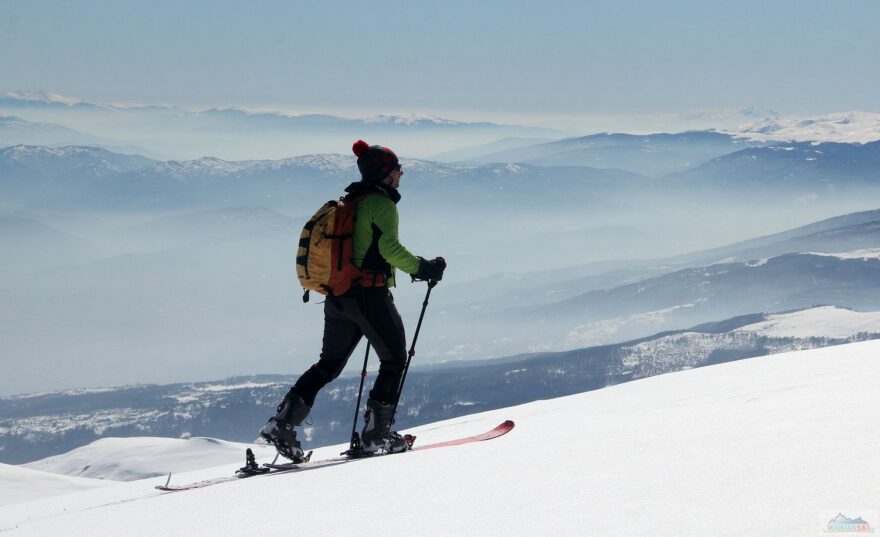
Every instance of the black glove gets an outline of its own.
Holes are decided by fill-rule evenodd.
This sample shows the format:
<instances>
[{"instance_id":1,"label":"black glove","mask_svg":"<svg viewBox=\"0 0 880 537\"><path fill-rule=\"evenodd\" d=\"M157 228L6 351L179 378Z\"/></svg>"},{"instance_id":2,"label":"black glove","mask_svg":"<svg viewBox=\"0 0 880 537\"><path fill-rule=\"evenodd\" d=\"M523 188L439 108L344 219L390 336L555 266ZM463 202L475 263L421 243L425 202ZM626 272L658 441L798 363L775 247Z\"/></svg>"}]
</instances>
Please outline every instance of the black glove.
<instances>
[{"instance_id":1,"label":"black glove","mask_svg":"<svg viewBox=\"0 0 880 537\"><path fill-rule=\"evenodd\" d=\"M446 267L446 260L442 257L437 257L432 260L426 260L420 257L419 258L419 267L417 272L413 276L414 279L421 280L428 280L439 281L442 279L443 273Z\"/></svg>"}]
</instances>

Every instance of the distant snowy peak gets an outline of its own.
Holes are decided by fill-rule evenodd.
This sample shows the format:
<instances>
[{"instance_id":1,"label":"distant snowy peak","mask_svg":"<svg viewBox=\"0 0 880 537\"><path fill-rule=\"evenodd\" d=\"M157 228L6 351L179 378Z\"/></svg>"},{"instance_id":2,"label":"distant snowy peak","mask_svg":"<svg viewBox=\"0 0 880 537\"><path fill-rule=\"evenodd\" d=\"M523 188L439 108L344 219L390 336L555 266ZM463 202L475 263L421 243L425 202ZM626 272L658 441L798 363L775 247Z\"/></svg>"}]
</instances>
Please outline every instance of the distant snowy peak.
<instances>
[{"instance_id":1,"label":"distant snowy peak","mask_svg":"<svg viewBox=\"0 0 880 537\"><path fill-rule=\"evenodd\" d=\"M151 167L149 171L172 177L215 176L245 176L277 171L281 172L301 168L329 174L349 176L355 181L359 176L356 159L353 155L333 154L312 154L276 160L262 160L228 161L214 157L208 157L187 161L166 161L158 163ZM401 158L400 162L405 172L445 176L453 173L479 168L474 166L457 166L416 159ZM478 167L490 173L522 173L525 168L515 165L493 165Z\"/></svg>"},{"instance_id":2,"label":"distant snowy peak","mask_svg":"<svg viewBox=\"0 0 880 537\"><path fill-rule=\"evenodd\" d=\"M837 142L846 143L866 143L880 140L880 113L862 112L848 112L831 114L810 118L786 117L779 116L757 120L727 132L736 136L761 141Z\"/></svg>"},{"instance_id":3,"label":"distant snowy peak","mask_svg":"<svg viewBox=\"0 0 880 537\"><path fill-rule=\"evenodd\" d=\"M0 157L5 158L21 160L48 158L56 158L58 159L85 156L99 156L112 153L100 148L81 146L49 147L45 146L20 145L16 145L0 149Z\"/></svg>"},{"instance_id":4,"label":"distant snowy peak","mask_svg":"<svg viewBox=\"0 0 880 537\"><path fill-rule=\"evenodd\" d=\"M340 172L349 173L356 169L356 161L353 156L330 154L320 154L316 155L308 155L277 160L257 160L229 161L214 157L203 157L199 159L184 161L164 161L153 166L150 171L173 177L184 177L214 175L212 176L242 176L279 170L294 167L302 167L324 172L336 173Z\"/></svg>"},{"instance_id":5,"label":"distant snowy peak","mask_svg":"<svg viewBox=\"0 0 880 537\"><path fill-rule=\"evenodd\" d=\"M114 153L101 148L82 146L49 147L45 146L17 145L0 149L0 161L8 162L26 166L41 166L51 162L58 166L80 167L88 165L121 171L132 171L138 175L161 176L185 181L191 178L203 177L220 177L233 178L272 174L296 173L304 171L349 178L356 180L359 176L355 155L339 154L311 154L276 160L249 160L235 161L209 156L191 160L157 161L138 156ZM416 159L401 158L400 162L406 172L441 177L474 170L495 175L524 173L528 169L520 165L499 164L479 166L461 166Z\"/></svg>"},{"instance_id":6,"label":"distant snowy peak","mask_svg":"<svg viewBox=\"0 0 880 537\"><path fill-rule=\"evenodd\" d=\"M138 110L153 110L182 111L182 109L170 105L160 104L150 105L131 103L104 103L92 102L68 96L53 93L41 90L23 91L0 92L0 106L21 107L50 107L66 109L78 108L111 111Z\"/></svg>"},{"instance_id":7,"label":"distant snowy peak","mask_svg":"<svg viewBox=\"0 0 880 537\"><path fill-rule=\"evenodd\" d=\"M268 161L274 162L276 166L289 165L303 166L323 171L336 172L349 172L356 169L356 159L354 155L330 154L313 154L294 157L277 161Z\"/></svg>"},{"instance_id":8,"label":"distant snowy peak","mask_svg":"<svg viewBox=\"0 0 880 537\"><path fill-rule=\"evenodd\" d=\"M373 124L383 123L384 124L407 125L442 125L446 126L457 125L467 125L468 123L445 119L430 115L424 114L409 114L405 115L379 115L364 119L364 123Z\"/></svg>"},{"instance_id":9,"label":"distant snowy peak","mask_svg":"<svg viewBox=\"0 0 880 537\"><path fill-rule=\"evenodd\" d=\"M60 173L90 167L104 173L125 172L139 178L150 179L160 177L183 183L220 179L234 180L254 178L272 179L271 178L320 176L355 182L360 176L354 154L311 154L276 160L247 160L235 161L209 156L191 160L158 161L135 155L118 154L99 148L83 146L50 147L20 145L0 149L0 162L37 169L49 167ZM484 164L455 164L400 157L400 163L408 179L432 179L452 177L515 178L544 175L548 173L544 168L527 164L500 163Z\"/></svg>"},{"instance_id":10,"label":"distant snowy peak","mask_svg":"<svg viewBox=\"0 0 880 537\"><path fill-rule=\"evenodd\" d=\"M288 111L280 109L237 106L199 110L195 109L190 110L167 104L152 104L113 102L91 102L72 97L52 93L42 90L35 91L16 91L0 93L0 104L12 107L25 106L43 106L73 108L78 106L118 112L145 110L152 110L190 114L197 116L210 116L236 118L248 117L264 121L263 125L271 124L280 125L295 123L320 124L326 126L335 124L351 126L378 127L504 127L493 123L458 121L421 113L399 114L382 114L366 117L343 117L330 114Z\"/></svg>"},{"instance_id":11,"label":"distant snowy peak","mask_svg":"<svg viewBox=\"0 0 880 537\"><path fill-rule=\"evenodd\" d=\"M237 174L254 166L258 161L228 161L214 157L203 157L199 159L184 161L166 161L153 165L150 171L173 177L184 177L196 175L232 175Z\"/></svg>"},{"instance_id":12,"label":"distant snowy peak","mask_svg":"<svg viewBox=\"0 0 880 537\"><path fill-rule=\"evenodd\" d=\"M112 152L101 148L85 146L70 146L56 147L21 145L16 145L0 149L0 162L10 163L17 166L32 167L45 169L46 167L69 171L75 168L90 168L97 174L132 171L149 165L155 161L139 155L128 155Z\"/></svg>"},{"instance_id":13,"label":"distant snowy peak","mask_svg":"<svg viewBox=\"0 0 880 537\"><path fill-rule=\"evenodd\" d=\"M29 104L33 103L42 104L48 104L69 106L77 106L85 102L75 98L47 92L42 90L35 91L17 91L0 93L0 102Z\"/></svg>"}]
</instances>

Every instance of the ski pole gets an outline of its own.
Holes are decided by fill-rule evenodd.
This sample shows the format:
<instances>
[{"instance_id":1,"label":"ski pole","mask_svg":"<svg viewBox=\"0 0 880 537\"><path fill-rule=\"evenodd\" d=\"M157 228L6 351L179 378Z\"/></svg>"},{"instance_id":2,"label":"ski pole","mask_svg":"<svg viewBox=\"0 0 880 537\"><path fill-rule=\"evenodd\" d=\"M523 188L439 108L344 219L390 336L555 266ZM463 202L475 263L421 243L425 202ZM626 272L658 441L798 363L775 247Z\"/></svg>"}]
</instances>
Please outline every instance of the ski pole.
<instances>
[{"instance_id":1,"label":"ski pole","mask_svg":"<svg viewBox=\"0 0 880 537\"><path fill-rule=\"evenodd\" d=\"M362 398L362 393L366 376L367 376L367 368L370 345L368 341L366 348L365 356L361 376L357 402L355 408L355 412L350 443L350 451L354 451L360 447L360 438L357 432L356 432L360 406Z\"/></svg>"},{"instance_id":2,"label":"ski pole","mask_svg":"<svg viewBox=\"0 0 880 537\"><path fill-rule=\"evenodd\" d=\"M422 307L420 315L409 352L398 390L397 395L392 413L391 423L393 424L395 420L396 412L402 393L407 374L413 357L415 354L415 347L428 304L432 289L436 286L438 282L434 280L428 280L428 287Z\"/></svg>"}]
</instances>

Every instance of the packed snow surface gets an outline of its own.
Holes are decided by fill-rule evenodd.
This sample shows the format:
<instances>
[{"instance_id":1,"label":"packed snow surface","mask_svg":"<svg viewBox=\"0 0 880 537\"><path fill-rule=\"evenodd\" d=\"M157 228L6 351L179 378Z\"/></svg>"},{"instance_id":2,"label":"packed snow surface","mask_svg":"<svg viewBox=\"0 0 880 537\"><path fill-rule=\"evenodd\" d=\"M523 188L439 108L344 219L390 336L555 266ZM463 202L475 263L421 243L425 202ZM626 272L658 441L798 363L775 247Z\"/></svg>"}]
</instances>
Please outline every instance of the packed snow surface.
<instances>
[{"instance_id":1,"label":"packed snow surface","mask_svg":"<svg viewBox=\"0 0 880 537\"><path fill-rule=\"evenodd\" d=\"M753 324L734 330L734 332L750 332L772 337L782 338L787 337L801 338L822 337L841 339L853 337L861 333L880 333L880 312L860 312L832 306L814 308L786 314L770 315L766 321Z\"/></svg>"},{"instance_id":2,"label":"packed snow surface","mask_svg":"<svg viewBox=\"0 0 880 537\"><path fill-rule=\"evenodd\" d=\"M107 486L108 482L99 480L58 475L13 465L0 464L0 506L30 501L65 494ZM0 515L0 531L4 530L3 515Z\"/></svg>"},{"instance_id":3,"label":"packed snow surface","mask_svg":"<svg viewBox=\"0 0 880 537\"><path fill-rule=\"evenodd\" d=\"M650 536L654 537L723 536L821 536L828 511L878 524L865 509L880 507L877 446L880 442L880 340L738 361L649 378L587 393L458 418L414 429L421 444L485 431L507 418L518 424L510 434L487 442L364 460L314 470L234 481L187 492L161 494L152 487L165 479L148 479L0 508L0 530L7 535L109 535L154 536L277 535L337 536L386 534L432 536ZM231 474L233 465L174 475L172 483L184 483ZM337 454L343 446L317 449L316 459Z\"/></svg>"}]
</instances>

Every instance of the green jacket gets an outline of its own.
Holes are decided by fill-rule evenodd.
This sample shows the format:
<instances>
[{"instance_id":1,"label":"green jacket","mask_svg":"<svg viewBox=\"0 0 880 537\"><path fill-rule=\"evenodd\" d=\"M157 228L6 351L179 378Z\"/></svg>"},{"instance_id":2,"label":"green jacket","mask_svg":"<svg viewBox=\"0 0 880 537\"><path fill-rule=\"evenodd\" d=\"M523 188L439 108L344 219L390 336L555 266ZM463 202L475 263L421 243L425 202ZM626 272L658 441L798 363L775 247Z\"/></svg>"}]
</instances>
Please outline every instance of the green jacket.
<instances>
[{"instance_id":1,"label":"green jacket","mask_svg":"<svg viewBox=\"0 0 880 537\"><path fill-rule=\"evenodd\" d=\"M398 234L399 216L396 205L400 198L399 194L394 190L364 183L354 183L345 190L352 194L372 193L359 200L355 217L353 236L353 261L356 266L386 273L388 287L395 286L395 267L409 274L416 274L421 260L400 243Z\"/></svg>"}]
</instances>

